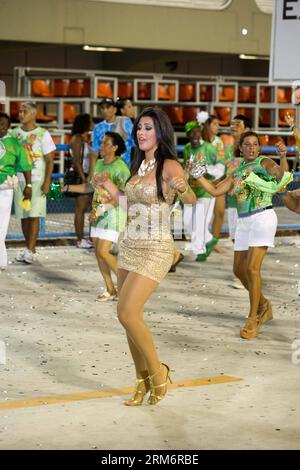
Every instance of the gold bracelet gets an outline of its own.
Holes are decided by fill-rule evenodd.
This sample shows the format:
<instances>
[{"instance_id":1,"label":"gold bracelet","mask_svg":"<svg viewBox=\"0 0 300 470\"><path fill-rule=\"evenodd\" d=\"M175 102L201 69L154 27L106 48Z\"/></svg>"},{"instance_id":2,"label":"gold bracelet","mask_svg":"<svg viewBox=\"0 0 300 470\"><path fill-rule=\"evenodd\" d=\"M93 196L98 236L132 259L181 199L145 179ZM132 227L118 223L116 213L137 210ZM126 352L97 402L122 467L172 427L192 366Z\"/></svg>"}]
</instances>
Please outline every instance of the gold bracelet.
<instances>
[{"instance_id":1,"label":"gold bracelet","mask_svg":"<svg viewBox=\"0 0 300 470\"><path fill-rule=\"evenodd\" d=\"M178 193L179 197L185 196L189 191L189 185L187 185L185 191L183 192L178 191L179 195Z\"/></svg>"}]
</instances>

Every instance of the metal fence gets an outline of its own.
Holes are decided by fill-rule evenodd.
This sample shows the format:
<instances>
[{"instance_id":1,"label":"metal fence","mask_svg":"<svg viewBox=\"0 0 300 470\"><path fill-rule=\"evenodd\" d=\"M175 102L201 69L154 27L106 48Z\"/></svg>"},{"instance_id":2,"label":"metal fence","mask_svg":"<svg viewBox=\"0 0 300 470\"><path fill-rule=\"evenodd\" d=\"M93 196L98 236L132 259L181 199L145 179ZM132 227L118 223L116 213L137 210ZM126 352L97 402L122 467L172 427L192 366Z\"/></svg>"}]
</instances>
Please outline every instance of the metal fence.
<instances>
[{"instance_id":1,"label":"metal fence","mask_svg":"<svg viewBox=\"0 0 300 470\"><path fill-rule=\"evenodd\" d=\"M39 238L52 238L75 237L74 223L75 201L75 197L64 197L59 201L47 200L47 218L40 218L40 229ZM300 230L300 217L285 208L281 196L276 194L273 198L273 203L279 219L279 229L288 230ZM13 210L6 239L23 239L20 221L15 216ZM300 172L294 172L294 180L287 188L291 190L300 187ZM262 147L262 153L271 153L276 151L276 147ZM53 180L62 181L63 173L54 173L52 176ZM57 145L57 150L61 152L68 150L69 146L65 145ZM293 152L297 154L297 147L287 147L288 153ZM298 157L293 157L293 169L298 161ZM88 231L88 214L86 214L85 227ZM226 220L222 232L228 232ZM182 152L183 146L177 146L177 151Z\"/></svg>"}]
</instances>

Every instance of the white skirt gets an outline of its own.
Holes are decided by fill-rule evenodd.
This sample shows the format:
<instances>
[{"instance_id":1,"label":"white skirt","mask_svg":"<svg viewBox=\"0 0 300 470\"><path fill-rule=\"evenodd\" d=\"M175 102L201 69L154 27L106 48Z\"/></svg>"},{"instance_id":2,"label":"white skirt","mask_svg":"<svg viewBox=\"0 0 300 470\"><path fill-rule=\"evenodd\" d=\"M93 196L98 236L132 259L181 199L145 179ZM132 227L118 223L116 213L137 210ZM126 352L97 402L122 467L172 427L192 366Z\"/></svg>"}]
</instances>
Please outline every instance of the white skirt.
<instances>
[{"instance_id":1,"label":"white skirt","mask_svg":"<svg viewBox=\"0 0 300 470\"><path fill-rule=\"evenodd\" d=\"M249 247L274 247L274 242L277 226L277 215L273 209L269 209L251 215L246 217L238 217L237 226L235 236L234 251L247 251Z\"/></svg>"},{"instance_id":2,"label":"white skirt","mask_svg":"<svg viewBox=\"0 0 300 470\"><path fill-rule=\"evenodd\" d=\"M91 227L91 232L90 234L91 238L98 238L104 240L110 241L117 244L119 236L119 232L109 229L105 229L97 227Z\"/></svg>"}]
</instances>

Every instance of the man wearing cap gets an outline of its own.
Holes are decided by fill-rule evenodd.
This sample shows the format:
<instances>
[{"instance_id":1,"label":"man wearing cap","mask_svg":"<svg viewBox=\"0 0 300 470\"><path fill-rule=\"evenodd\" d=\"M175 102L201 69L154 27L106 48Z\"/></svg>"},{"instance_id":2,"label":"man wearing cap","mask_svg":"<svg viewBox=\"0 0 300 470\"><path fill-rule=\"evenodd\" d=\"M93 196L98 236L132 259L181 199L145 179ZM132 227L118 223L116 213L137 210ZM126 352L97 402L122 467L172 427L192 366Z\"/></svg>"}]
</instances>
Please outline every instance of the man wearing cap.
<instances>
[{"instance_id":1,"label":"man wearing cap","mask_svg":"<svg viewBox=\"0 0 300 470\"><path fill-rule=\"evenodd\" d=\"M127 165L130 169L131 163L131 149L134 145L134 141L132 135L133 124L129 118L121 116L116 116L117 108L115 102L109 98L104 98L100 103L100 107L101 113L104 119L94 127L93 134L93 150L99 153L100 149L100 144L104 137L106 132L115 132L119 134L123 139L125 143L126 147L126 152L122 155L122 159Z\"/></svg>"},{"instance_id":2,"label":"man wearing cap","mask_svg":"<svg viewBox=\"0 0 300 470\"><path fill-rule=\"evenodd\" d=\"M30 102L26 102L21 105L19 112L19 118L21 125L10 132L23 146L27 152L32 163L32 190L31 207L28 211L18 203L22 196L23 191L26 184L22 173L18 173L19 183L19 188L15 194L15 212L17 217L21 219L22 230L26 241L26 249L16 257L16 261L32 264L34 260L36 243L39 232L39 217L46 217L46 206L47 200L46 196L49 191L54 162L54 158L56 147L48 131L36 125L35 119L37 110L35 103Z\"/></svg>"}]
</instances>

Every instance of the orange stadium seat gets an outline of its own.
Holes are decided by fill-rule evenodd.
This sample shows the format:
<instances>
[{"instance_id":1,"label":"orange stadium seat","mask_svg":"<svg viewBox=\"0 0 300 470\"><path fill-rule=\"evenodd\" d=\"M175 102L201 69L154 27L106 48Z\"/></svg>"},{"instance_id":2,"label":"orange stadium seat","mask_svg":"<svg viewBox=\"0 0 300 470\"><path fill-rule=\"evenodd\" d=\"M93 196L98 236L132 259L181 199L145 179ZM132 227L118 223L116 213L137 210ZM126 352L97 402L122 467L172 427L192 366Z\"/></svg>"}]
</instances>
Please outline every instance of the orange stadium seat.
<instances>
[{"instance_id":1,"label":"orange stadium seat","mask_svg":"<svg viewBox=\"0 0 300 470\"><path fill-rule=\"evenodd\" d=\"M167 86L160 84L158 84L158 99L161 100L170 100L169 92L168 91Z\"/></svg>"},{"instance_id":2,"label":"orange stadium seat","mask_svg":"<svg viewBox=\"0 0 300 470\"><path fill-rule=\"evenodd\" d=\"M52 94L53 95L58 97L67 96L68 84L66 80L59 79L55 79L51 81L50 89Z\"/></svg>"},{"instance_id":3,"label":"orange stadium seat","mask_svg":"<svg viewBox=\"0 0 300 470\"><path fill-rule=\"evenodd\" d=\"M175 99L175 85L171 84L158 84L158 98L159 100L163 100L174 101Z\"/></svg>"},{"instance_id":4,"label":"orange stadium seat","mask_svg":"<svg viewBox=\"0 0 300 470\"><path fill-rule=\"evenodd\" d=\"M20 101L14 101L10 102L10 111L9 113L12 121L15 122L19 122L19 110L22 102Z\"/></svg>"},{"instance_id":5,"label":"orange stadium seat","mask_svg":"<svg viewBox=\"0 0 300 470\"><path fill-rule=\"evenodd\" d=\"M231 108L229 107L217 107L219 108L215 108L215 113L217 116L219 120L220 125L223 126L228 126L230 125L231 117Z\"/></svg>"},{"instance_id":6,"label":"orange stadium seat","mask_svg":"<svg viewBox=\"0 0 300 470\"><path fill-rule=\"evenodd\" d=\"M288 113L289 114L295 119L295 110L293 109L289 109L283 108L285 109L279 109L278 121L278 125L282 127L289 127L289 124L286 122L285 117Z\"/></svg>"},{"instance_id":7,"label":"orange stadium seat","mask_svg":"<svg viewBox=\"0 0 300 470\"><path fill-rule=\"evenodd\" d=\"M68 87L68 83L65 81L67 80L52 80L51 83L50 87L51 93L55 96L65 96L67 95Z\"/></svg>"},{"instance_id":8,"label":"orange stadium seat","mask_svg":"<svg viewBox=\"0 0 300 470\"><path fill-rule=\"evenodd\" d=\"M90 95L90 81L91 80L87 79L83 81L83 85L82 96L85 97L89 97Z\"/></svg>"},{"instance_id":9,"label":"orange stadium seat","mask_svg":"<svg viewBox=\"0 0 300 470\"><path fill-rule=\"evenodd\" d=\"M242 107L237 109L237 114L242 114L250 119L251 122L253 122L254 110L255 109L251 108Z\"/></svg>"},{"instance_id":10,"label":"orange stadium seat","mask_svg":"<svg viewBox=\"0 0 300 470\"><path fill-rule=\"evenodd\" d=\"M131 82L119 82L118 85L118 96L122 98L127 98L132 99L133 97L133 83Z\"/></svg>"},{"instance_id":11,"label":"orange stadium seat","mask_svg":"<svg viewBox=\"0 0 300 470\"><path fill-rule=\"evenodd\" d=\"M271 110L269 109L260 109L259 114L259 126L262 127L271 127Z\"/></svg>"},{"instance_id":12,"label":"orange stadium seat","mask_svg":"<svg viewBox=\"0 0 300 470\"><path fill-rule=\"evenodd\" d=\"M291 88L278 87L277 90L277 102L280 103L291 103Z\"/></svg>"},{"instance_id":13,"label":"orange stadium seat","mask_svg":"<svg viewBox=\"0 0 300 470\"><path fill-rule=\"evenodd\" d=\"M191 84L180 84L179 87L179 100L182 101L194 101L195 99L195 85Z\"/></svg>"},{"instance_id":14,"label":"orange stadium seat","mask_svg":"<svg viewBox=\"0 0 300 470\"><path fill-rule=\"evenodd\" d=\"M263 86L261 87L260 88L260 101L263 102L271 102L271 88L267 86Z\"/></svg>"},{"instance_id":15,"label":"orange stadium seat","mask_svg":"<svg viewBox=\"0 0 300 470\"><path fill-rule=\"evenodd\" d=\"M295 137L293 136L288 136L287 139L287 146L295 146L296 144Z\"/></svg>"},{"instance_id":16,"label":"orange stadium seat","mask_svg":"<svg viewBox=\"0 0 300 470\"><path fill-rule=\"evenodd\" d=\"M234 101L235 97L234 87L230 86L222 86L219 93L219 101Z\"/></svg>"},{"instance_id":17,"label":"orange stadium seat","mask_svg":"<svg viewBox=\"0 0 300 470\"><path fill-rule=\"evenodd\" d=\"M74 124L73 123L77 114L76 111L75 107L72 105L65 103L64 106L64 123L70 124Z\"/></svg>"},{"instance_id":18,"label":"orange stadium seat","mask_svg":"<svg viewBox=\"0 0 300 470\"><path fill-rule=\"evenodd\" d=\"M113 92L112 88L111 83L107 82L98 82L97 87L97 97L109 98L113 98Z\"/></svg>"},{"instance_id":19,"label":"orange stadium seat","mask_svg":"<svg viewBox=\"0 0 300 470\"><path fill-rule=\"evenodd\" d=\"M150 100L151 98L151 85L150 83L142 82L138 82L138 99L145 100Z\"/></svg>"},{"instance_id":20,"label":"orange stadium seat","mask_svg":"<svg viewBox=\"0 0 300 470\"><path fill-rule=\"evenodd\" d=\"M183 122L185 123L189 121L195 120L198 112L196 107L192 106L184 106L183 109Z\"/></svg>"},{"instance_id":21,"label":"orange stadium seat","mask_svg":"<svg viewBox=\"0 0 300 470\"><path fill-rule=\"evenodd\" d=\"M268 146L269 144L269 136L267 135L259 135L259 142L261 146Z\"/></svg>"},{"instance_id":22,"label":"orange stadium seat","mask_svg":"<svg viewBox=\"0 0 300 470\"><path fill-rule=\"evenodd\" d=\"M212 85L200 85L200 101L212 101Z\"/></svg>"},{"instance_id":23,"label":"orange stadium seat","mask_svg":"<svg viewBox=\"0 0 300 470\"><path fill-rule=\"evenodd\" d=\"M33 80L32 83L32 93L34 96L47 97L51 96L51 94L48 83L47 84L46 80Z\"/></svg>"},{"instance_id":24,"label":"orange stadium seat","mask_svg":"<svg viewBox=\"0 0 300 470\"><path fill-rule=\"evenodd\" d=\"M162 108L166 113L168 116L170 120L173 125L179 124L183 124L184 123L183 114L183 108L174 106L175 107L167 106Z\"/></svg>"},{"instance_id":25,"label":"orange stadium seat","mask_svg":"<svg viewBox=\"0 0 300 470\"><path fill-rule=\"evenodd\" d=\"M175 85L173 84L169 84L168 86L169 98L171 101L175 101Z\"/></svg>"},{"instance_id":26,"label":"orange stadium seat","mask_svg":"<svg viewBox=\"0 0 300 470\"><path fill-rule=\"evenodd\" d=\"M74 79L70 79L67 91L67 95L69 96L76 97L81 97L83 94L83 84L81 80Z\"/></svg>"},{"instance_id":27,"label":"orange stadium seat","mask_svg":"<svg viewBox=\"0 0 300 470\"><path fill-rule=\"evenodd\" d=\"M36 117L36 121L42 123L47 123L55 120L55 116L50 115L46 115L41 112L37 112Z\"/></svg>"},{"instance_id":28,"label":"orange stadium seat","mask_svg":"<svg viewBox=\"0 0 300 470\"><path fill-rule=\"evenodd\" d=\"M37 111L36 118L37 122L42 123L47 123L55 120L56 118L56 116L50 115L48 115L44 113L46 106L42 103L38 103L37 106Z\"/></svg>"},{"instance_id":29,"label":"orange stadium seat","mask_svg":"<svg viewBox=\"0 0 300 470\"><path fill-rule=\"evenodd\" d=\"M238 101L241 102L255 103L256 101L256 87L254 86L240 86L238 90Z\"/></svg>"},{"instance_id":30,"label":"orange stadium seat","mask_svg":"<svg viewBox=\"0 0 300 470\"><path fill-rule=\"evenodd\" d=\"M283 139L280 136L276 135L270 135L272 136L267 136L269 137L267 146L275 146L276 143L281 139Z\"/></svg>"}]
</instances>

